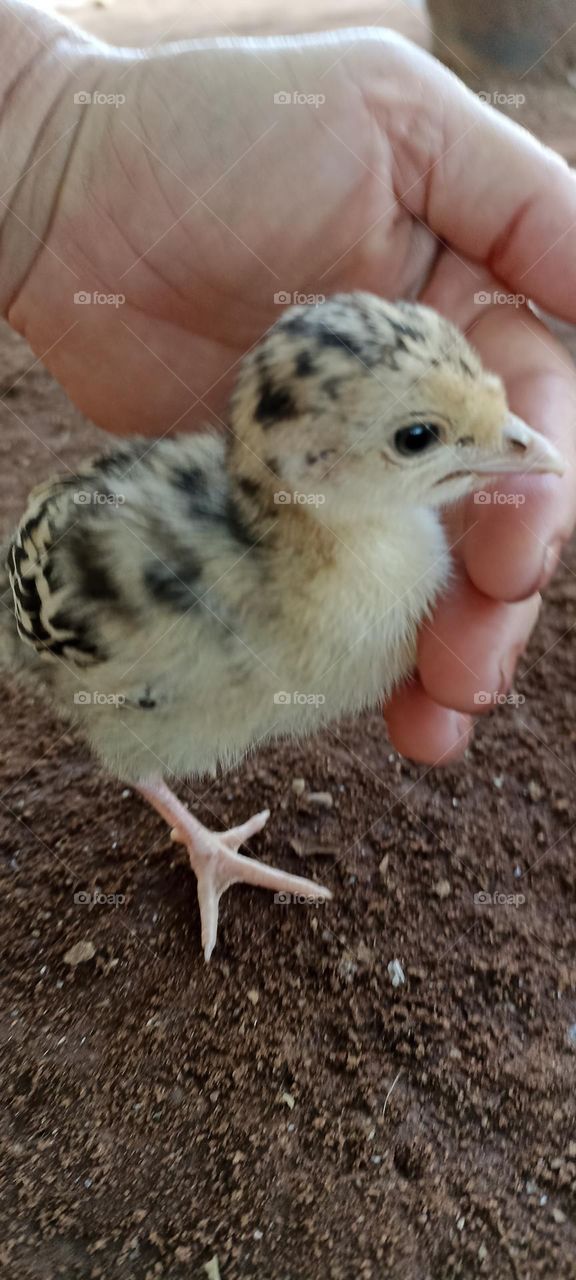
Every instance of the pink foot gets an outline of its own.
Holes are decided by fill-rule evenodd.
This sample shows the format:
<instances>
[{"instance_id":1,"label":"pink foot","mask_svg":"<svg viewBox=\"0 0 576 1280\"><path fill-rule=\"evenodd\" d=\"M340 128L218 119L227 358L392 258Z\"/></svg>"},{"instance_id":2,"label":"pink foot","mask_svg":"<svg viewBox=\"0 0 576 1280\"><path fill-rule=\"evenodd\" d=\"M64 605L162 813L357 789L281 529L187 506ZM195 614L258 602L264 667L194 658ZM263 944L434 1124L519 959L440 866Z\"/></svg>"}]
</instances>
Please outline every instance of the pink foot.
<instances>
[{"instance_id":1,"label":"pink foot","mask_svg":"<svg viewBox=\"0 0 576 1280\"><path fill-rule=\"evenodd\" d=\"M201 824L185 807L163 782L139 785L138 790L162 815L172 827L170 838L186 846L192 868L197 878L202 931L202 944L206 961L210 959L217 937L219 898L232 884L240 882L271 889L281 894L302 894L326 900L332 897L330 890L308 879L281 871L240 854L237 849L248 838L262 829L269 817L269 810L265 810L238 826L223 832L212 832Z\"/></svg>"}]
</instances>

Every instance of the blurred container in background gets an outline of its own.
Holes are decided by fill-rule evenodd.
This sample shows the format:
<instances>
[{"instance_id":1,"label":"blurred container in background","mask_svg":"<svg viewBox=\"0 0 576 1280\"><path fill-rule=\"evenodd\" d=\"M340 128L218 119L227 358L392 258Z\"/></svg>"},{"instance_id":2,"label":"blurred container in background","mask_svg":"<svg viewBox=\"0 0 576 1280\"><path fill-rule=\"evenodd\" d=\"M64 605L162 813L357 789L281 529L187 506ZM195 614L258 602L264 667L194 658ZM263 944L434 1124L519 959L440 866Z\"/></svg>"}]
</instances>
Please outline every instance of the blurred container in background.
<instances>
[{"instance_id":1,"label":"blurred container in background","mask_svg":"<svg viewBox=\"0 0 576 1280\"><path fill-rule=\"evenodd\" d=\"M463 78L470 81L487 72L499 69L517 77L529 76L562 79L569 78L576 68L576 0L443 0L427 0L435 37L434 52Z\"/></svg>"}]
</instances>

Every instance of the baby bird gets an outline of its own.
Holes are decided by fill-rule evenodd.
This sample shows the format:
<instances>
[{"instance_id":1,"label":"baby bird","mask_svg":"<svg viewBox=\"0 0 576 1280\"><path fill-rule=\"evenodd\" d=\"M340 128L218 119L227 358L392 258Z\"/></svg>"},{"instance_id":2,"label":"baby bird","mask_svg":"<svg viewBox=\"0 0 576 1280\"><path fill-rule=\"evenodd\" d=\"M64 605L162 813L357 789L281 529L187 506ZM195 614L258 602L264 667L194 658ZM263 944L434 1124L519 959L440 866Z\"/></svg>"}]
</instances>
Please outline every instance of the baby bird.
<instances>
[{"instance_id":1,"label":"baby bird","mask_svg":"<svg viewBox=\"0 0 576 1280\"><path fill-rule=\"evenodd\" d=\"M106 769L137 789L168 822L173 839L185 845L197 880L205 960L216 945L219 896L234 882L329 898L330 890L242 855L238 847L265 825L268 809L225 832L208 831L182 804L164 781L231 767L254 745L313 732L332 720L382 702L414 667L418 627L449 580L450 562L440 511L498 473L562 471L561 459L552 446L509 412L500 378L486 372L461 333L431 309L407 302L390 303L368 293L338 294L321 305L289 308L245 360L229 407L228 430L122 444L73 475L57 477L35 489L9 548L6 562L15 605L5 630L4 658L45 688L61 714L78 724Z\"/></svg>"}]
</instances>

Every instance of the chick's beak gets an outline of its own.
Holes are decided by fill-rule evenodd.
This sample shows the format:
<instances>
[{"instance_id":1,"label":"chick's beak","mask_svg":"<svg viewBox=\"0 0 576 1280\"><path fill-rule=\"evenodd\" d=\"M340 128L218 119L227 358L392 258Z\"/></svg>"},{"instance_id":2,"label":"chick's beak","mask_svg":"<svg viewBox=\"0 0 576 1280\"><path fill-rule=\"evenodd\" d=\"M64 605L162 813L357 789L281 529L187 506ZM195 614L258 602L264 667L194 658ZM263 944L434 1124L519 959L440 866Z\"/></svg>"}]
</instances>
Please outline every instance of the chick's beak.
<instances>
[{"instance_id":1,"label":"chick's beak","mask_svg":"<svg viewBox=\"0 0 576 1280\"><path fill-rule=\"evenodd\" d=\"M564 461L557 449L542 435L528 426L522 419L510 413L504 427L502 439L502 446L500 450L482 454L477 450L475 459L470 461L471 470L475 473L497 475L508 473L534 474L541 473L551 473L562 475L565 469Z\"/></svg>"}]
</instances>

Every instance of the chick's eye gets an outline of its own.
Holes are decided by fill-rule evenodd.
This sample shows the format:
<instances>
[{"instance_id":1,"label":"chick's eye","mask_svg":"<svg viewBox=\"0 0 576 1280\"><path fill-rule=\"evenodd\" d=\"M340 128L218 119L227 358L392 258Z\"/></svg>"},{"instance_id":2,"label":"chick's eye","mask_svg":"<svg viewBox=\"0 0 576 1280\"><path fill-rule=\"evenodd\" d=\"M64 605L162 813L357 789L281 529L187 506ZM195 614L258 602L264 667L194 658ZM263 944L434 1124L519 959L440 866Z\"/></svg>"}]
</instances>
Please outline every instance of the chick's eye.
<instances>
[{"instance_id":1,"label":"chick's eye","mask_svg":"<svg viewBox=\"0 0 576 1280\"><path fill-rule=\"evenodd\" d=\"M440 428L432 423L419 422L400 429L395 433L394 442L397 452L408 457L422 453L439 442L441 438Z\"/></svg>"}]
</instances>

